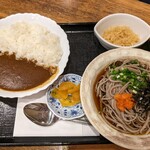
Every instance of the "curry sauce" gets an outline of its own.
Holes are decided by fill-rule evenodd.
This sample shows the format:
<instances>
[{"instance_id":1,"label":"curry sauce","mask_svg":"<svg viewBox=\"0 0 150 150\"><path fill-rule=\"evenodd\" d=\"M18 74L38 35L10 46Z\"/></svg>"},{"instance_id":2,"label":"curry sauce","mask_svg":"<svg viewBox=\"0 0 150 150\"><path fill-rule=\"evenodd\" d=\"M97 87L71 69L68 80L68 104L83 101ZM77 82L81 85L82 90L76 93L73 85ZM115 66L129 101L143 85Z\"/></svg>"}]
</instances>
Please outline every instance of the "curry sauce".
<instances>
[{"instance_id":1,"label":"curry sauce","mask_svg":"<svg viewBox=\"0 0 150 150\"><path fill-rule=\"evenodd\" d=\"M11 55L3 54L4 55L0 55L0 88L5 90L16 91L27 90L35 87L42 84L48 80L53 74L50 70L41 66L37 66L34 62L30 61L28 61L25 59L16 60L15 55Z\"/></svg>"}]
</instances>

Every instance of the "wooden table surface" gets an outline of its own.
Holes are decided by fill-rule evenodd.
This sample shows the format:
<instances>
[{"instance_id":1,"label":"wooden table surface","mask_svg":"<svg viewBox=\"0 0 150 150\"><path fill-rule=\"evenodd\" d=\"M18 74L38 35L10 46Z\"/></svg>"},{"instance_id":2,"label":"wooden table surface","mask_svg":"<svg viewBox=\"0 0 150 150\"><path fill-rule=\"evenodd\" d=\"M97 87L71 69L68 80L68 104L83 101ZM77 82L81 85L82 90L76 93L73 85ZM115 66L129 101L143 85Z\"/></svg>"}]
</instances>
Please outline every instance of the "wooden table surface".
<instances>
[{"instance_id":1,"label":"wooden table surface","mask_svg":"<svg viewBox=\"0 0 150 150\"><path fill-rule=\"evenodd\" d=\"M45 16L49 17L59 23L64 23L85 22L96 22L100 19L109 14L114 13L129 13L137 16L141 18L147 22L149 25L150 23L150 5L139 1L137 0L6 0L0 0L0 18L2 18L15 13L23 13L25 12L38 13Z\"/></svg>"},{"instance_id":2,"label":"wooden table surface","mask_svg":"<svg viewBox=\"0 0 150 150\"><path fill-rule=\"evenodd\" d=\"M91 22L96 22L105 16L109 14L116 13L127 13L135 15L139 17L145 21L149 24L150 24L150 5L146 3L141 2L137 0L0 0L0 18L3 18L8 16L9 15L17 13L26 13L24 12L33 13L37 13L48 17L54 20L58 23L70 23ZM64 150L97 150L126 150L114 144L95 144L93 145L80 145L58 146L24 146L18 147L20 146L14 147L13 146L7 147L0 147L0 150L55 150L59 150L63 149Z\"/></svg>"}]
</instances>

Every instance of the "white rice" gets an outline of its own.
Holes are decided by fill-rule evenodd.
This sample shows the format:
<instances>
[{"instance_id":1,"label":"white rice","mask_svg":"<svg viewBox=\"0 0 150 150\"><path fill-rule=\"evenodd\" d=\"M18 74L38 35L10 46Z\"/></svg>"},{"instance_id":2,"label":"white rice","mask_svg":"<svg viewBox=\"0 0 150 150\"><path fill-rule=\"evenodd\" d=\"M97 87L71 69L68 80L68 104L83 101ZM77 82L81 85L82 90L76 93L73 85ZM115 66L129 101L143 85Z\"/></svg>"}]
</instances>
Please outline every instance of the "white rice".
<instances>
[{"instance_id":1,"label":"white rice","mask_svg":"<svg viewBox=\"0 0 150 150\"><path fill-rule=\"evenodd\" d=\"M11 54L15 54L17 59L25 58L30 61L35 61L37 65L47 67L53 66L57 66L60 60L63 53L61 47L59 37L52 33L45 27L38 24L33 24L26 22L16 22L16 23L1 29L0 30L0 50L2 53L7 52L11 55Z\"/></svg>"}]
</instances>

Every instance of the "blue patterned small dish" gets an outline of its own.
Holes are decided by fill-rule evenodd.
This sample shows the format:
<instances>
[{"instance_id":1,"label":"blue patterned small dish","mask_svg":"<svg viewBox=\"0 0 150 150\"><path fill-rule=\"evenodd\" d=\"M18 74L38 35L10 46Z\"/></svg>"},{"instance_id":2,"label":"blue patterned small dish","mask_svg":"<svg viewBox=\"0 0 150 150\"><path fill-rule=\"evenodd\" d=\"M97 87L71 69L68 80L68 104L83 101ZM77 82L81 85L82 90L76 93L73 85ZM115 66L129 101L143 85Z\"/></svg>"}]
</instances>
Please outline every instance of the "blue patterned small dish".
<instances>
[{"instance_id":1,"label":"blue patterned small dish","mask_svg":"<svg viewBox=\"0 0 150 150\"><path fill-rule=\"evenodd\" d=\"M48 89L47 94L47 102L48 106L53 113L58 117L64 120L70 120L82 117L83 115L84 117L84 113L81 103L79 103L73 106L63 107L60 102L59 99L56 99L51 96L51 93L53 89L57 87L63 82L70 81L74 83L75 84L79 84L81 81L81 76L80 76L76 74L66 74L61 76L51 85L50 86Z\"/></svg>"}]
</instances>

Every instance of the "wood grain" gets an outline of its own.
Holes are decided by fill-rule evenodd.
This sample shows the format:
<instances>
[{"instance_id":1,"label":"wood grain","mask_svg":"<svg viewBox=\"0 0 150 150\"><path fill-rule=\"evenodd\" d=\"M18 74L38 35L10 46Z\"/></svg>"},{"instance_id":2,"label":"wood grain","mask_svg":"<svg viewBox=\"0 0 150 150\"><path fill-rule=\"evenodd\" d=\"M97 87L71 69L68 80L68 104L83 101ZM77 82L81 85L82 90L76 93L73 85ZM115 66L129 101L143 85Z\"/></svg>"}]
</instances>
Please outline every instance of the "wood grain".
<instances>
[{"instance_id":1,"label":"wood grain","mask_svg":"<svg viewBox=\"0 0 150 150\"><path fill-rule=\"evenodd\" d=\"M102 144L91 144L89 145L79 145L63 146L29 146L31 147L24 146L8 147L1 147L0 150L128 150L124 148L122 148L114 144L106 144L108 145Z\"/></svg>"},{"instance_id":2,"label":"wood grain","mask_svg":"<svg viewBox=\"0 0 150 150\"><path fill-rule=\"evenodd\" d=\"M19 13L26 13L24 12L37 13L43 15L55 20L56 22L61 23L66 23L85 22L96 22L100 19L109 14L116 13L129 13L137 16L144 20L149 24L150 24L150 5L146 3L141 2L137 0L6 0L1 0L0 3L0 18L2 18L12 14Z\"/></svg>"},{"instance_id":3,"label":"wood grain","mask_svg":"<svg viewBox=\"0 0 150 150\"><path fill-rule=\"evenodd\" d=\"M59 23L69 23L90 22L96 22L105 16L114 13L127 13L135 15L139 17L145 21L149 24L150 24L150 5L139 1L137 0L0 0L0 18L3 18L16 13L37 13L48 17L54 20ZM4 147L0 147L0 150L68 150L122 150L126 150L114 144L95 144L93 145L72 145L63 147L61 146L21 146L13 147L15 146Z\"/></svg>"}]
</instances>

